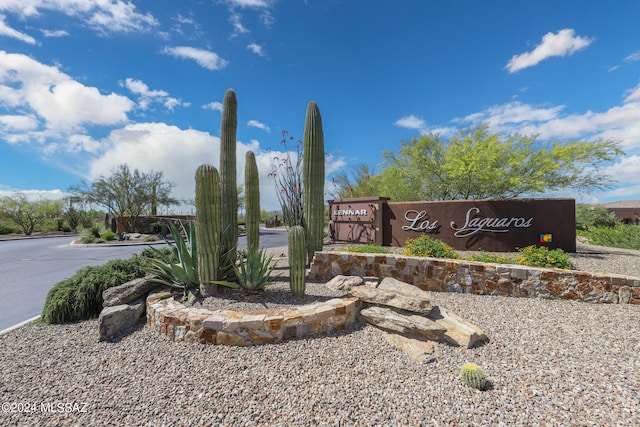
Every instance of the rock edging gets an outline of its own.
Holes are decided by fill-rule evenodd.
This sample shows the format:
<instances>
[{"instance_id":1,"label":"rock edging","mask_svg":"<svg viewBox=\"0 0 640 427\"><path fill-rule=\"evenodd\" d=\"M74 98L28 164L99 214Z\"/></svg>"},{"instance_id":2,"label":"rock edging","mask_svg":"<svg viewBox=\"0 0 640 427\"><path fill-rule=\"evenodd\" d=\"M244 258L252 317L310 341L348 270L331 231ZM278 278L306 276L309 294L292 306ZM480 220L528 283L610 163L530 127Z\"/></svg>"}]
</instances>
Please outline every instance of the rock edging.
<instances>
[{"instance_id":1,"label":"rock edging","mask_svg":"<svg viewBox=\"0 0 640 427\"><path fill-rule=\"evenodd\" d=\"M187 307L174 300L169 292L151 293L146 300L148 326L173 341L221 345L245 346L259 344L280 342L293 338L298 338L343 330L355 323L359 309L360 300L353 297L337 298L322 302L292 308L248 311L212 310Z\"/></svg>"},{"instance_id":2,"label":"rock edging","mask_svg":"<svg viewBox=\"0 0 640 427\"><path fill-rule=\"evenodd\" d=\"M309 275L309 280L329 280L336 275L392 277L415 286L423 290L442 292L456 292L483 295L494 295L518 297L538 297L552 299L576 300L594 303L603 303L640 304L640 277L557 269L485 263L462 260L427 258L394 254L364 254L334 251L317 251L314 256Z\"/></svg>"}]
</instances>

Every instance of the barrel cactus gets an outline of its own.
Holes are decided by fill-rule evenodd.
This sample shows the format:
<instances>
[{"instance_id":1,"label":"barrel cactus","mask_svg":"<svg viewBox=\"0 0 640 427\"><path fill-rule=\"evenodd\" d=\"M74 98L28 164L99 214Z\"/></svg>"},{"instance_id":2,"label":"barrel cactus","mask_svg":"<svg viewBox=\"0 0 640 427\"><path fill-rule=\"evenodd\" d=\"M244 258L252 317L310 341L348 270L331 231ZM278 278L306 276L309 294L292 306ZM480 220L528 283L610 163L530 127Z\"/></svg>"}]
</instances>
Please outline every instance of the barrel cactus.
<instances>
[{"instance_id":1,"label":"barrel cactus","mask_svg":"<svg viewBox=\"0 0 640 427\"><path fill-rule=\"evenodd\" d=\"M465 363L462 367L460 373L460 377L464 383L471 387L479 390L483 390L486 386L486 375L483 369L479 366L473 363Z\"/></svg>"},{"instance_id":2,"label":"barrel cactus","mask_svg":"<svg viewBox=\"0 0 640 427\"><path fill-rule=\"evenodd\" d=\"M293 295L299 296L304 295L305 289L306 259L305 230L302 226L292 226L288 232L288 249L290 276L290 287Z\"/></svg>"},{"instance_id":3,"label":"barrel cactus","mask_svg":"<svg viewBox=\"0 0 640 427\"><path fill-rule=\"evenodd\" d=\"M246 227L247 247L249 251L258 250L259 244L260 201L259 182L258 170L255 155L251 150L246 153L245 168L245 193L246 215Z\"/></svg>"},{"instance_id":4,"label":"barrel cactus","mask_svg":"<svg viewBox=\"0 0 640 427\"><path fill-rule=\"evenodd\" d=\"M196 234L198 245L197 259L198 273L200 281L200 291L205 296L215 294L217 289L216 285L212 284L217 278L219 263L220 239L220 214L221 210L220 203L220 180L218 172L215 167L209 164L203 164L197 168L195 176Z\"/></svg>"},{"instance_id":5,"label":"barrel cactus","mask_svg":"<svg viewBox=\"0 0 640 427\"><path fill-rule=\"evenodd\" d=\"M228 89L224 95L220 139L220 168L221 190L221 223L223 234L222 240L223 253L235 252L238 242L237 208L238 204L236 178L237 169L236 164L236 141L237 119L237 102L235 93L232 89Z\"/></svg>"},{"instance_id":6,"label":"barrel cactus","mask_svg":"<svg viewBox=\"0 0 640 427\"><path fill-rule=\"evenodd\" d=\"M310 262L315 252L322 250L324 226L324 181L325 177L324 154L324 140L321 116L317 104L312 100L308 105L306 114L303 143L303 187L304 217L306 232L308 258Z\"/></svg>"}]
</instances>

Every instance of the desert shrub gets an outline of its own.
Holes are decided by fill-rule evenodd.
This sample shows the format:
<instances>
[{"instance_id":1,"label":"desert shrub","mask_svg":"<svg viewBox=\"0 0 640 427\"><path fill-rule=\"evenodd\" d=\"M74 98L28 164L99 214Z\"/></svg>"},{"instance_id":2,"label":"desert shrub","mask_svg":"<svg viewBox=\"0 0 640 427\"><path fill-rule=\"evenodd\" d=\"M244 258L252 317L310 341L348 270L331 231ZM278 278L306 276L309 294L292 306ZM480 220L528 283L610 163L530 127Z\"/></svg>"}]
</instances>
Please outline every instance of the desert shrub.
<instances>
[{"instance_id":1,"label":"desert shrub","mask_svg":"<svg viewBox=\"0 0 640 427\"><path fill-rule=\"evenodd\" d=\"M147 261L141 257L135 256L127 260L114 260L100 266L90 266L79 269L73 276L58 283L48 292L41 317L45 323L67 323L90 319L97 317L102 309L102 294L104 290L122 284L139 277L145 277L143 266Z\"/></svg>"},{"instance_id":2,"label":"desert shrub","mask_svg":"<svg viewBox=\"0 0 640 427\"><path fill-rule=\"evenodd\" d=\"M93 224L92 226L87 229L87 233L90 235L94 236L96 238L101 238L102 230L101 226L97 224Z\"/></svg>"},{"instance_id":3,"label":"desert shrub","mask_svg":"<svg viewBox=\"0 0 640 427\"><path fill-rule=\"evenodd\" d=\"M592 228L580 234L588 238L589 242L590 243L595 245L630 249L640 250L640 226L632 225L625 225L621 224L613 228L607 227L598 227Z\"/></svg>"},{"instance_id":4,"label":"desert shrub","mask_svg":"<svg viewBox=\"0 0 640 427\"><path fill-rule=\"evenodd\" d=\"M533 245L519 249L519 253L516 257L516 263L521 265L530 266L550 268L573 269L569 254L560 249L549 250L547 247L538 247Z\"/></svg>"},{"instance_id":5,"label":"desert shrub","mask_svg":"<svg viewBox=\"0 0 640 427\"><path fill-rule=\"evenodd\" d=\"M154 242L158 240L157 236L149 235L144 238L144 242Z\"/></svg>"},{"instance_id":6,"label":"desert shrub","mask_svg":"<svg viewBox=\"0 0 640 427\"><path fill-rule=\"evenodd\" d=\"M605 206L592 206L584 204L578 204L576 207L576 230L588 230L601 227L611 228L615 227L621 223L619 219L611 212L609 212Z\"/></svg>"},{"instance_id":7,"label":"desert shrub","mask_svg":"<svg viewBox=\"0 0 640 427\"><path fill-rule=\"evenodd\" d=\"M342 250L348 252L363 253L381 253L386 254L392 252L390 248L379 245L379 244L368 243L366 244L355 244L347 246Z\"/></svg>"},{"instance_id":8,"label":"desert shrub","mask_svg":"<svg viewBox=\"0 0 640 427\"><path fill-rule=\"evenodd\" d=\"M101 238L107 241L112 241L116 239L116 233L115 233L111 231L107 231L107 232L101 234Z\"/></svg>"},{"instance_id":9,"label":"desert shrub","mask_svg":"<svg viewBox=\"0 0 640 427\"><path fill-rule=\"evenodd\" d=\"M471 255L470 259L471 261L488 263L505 264L516 264L515 259L507 256L502 255L498 255L480 250L478 253Z\"/></svg>"},{"instance_id":10,"label":"desert shrub","mask_svg":"<svg viewBox=\"0 0 640 427\"><path fill-rule=\"evenodd\" d=\"M0 224L0 235L5 234L12 234L16 232L16 230L10 227L3 224Z\"/></svg>"},{"instance_id":11,"label":"desert shrub","mask_svg":"<svg viewBox=\"0 0 640 427\"><path fill-rule=\"evenodd\" d=\"M86 235L81 238L81 242L85 244L91 244L95 242L96 238L92 235Z\"/></svg>"},{"instance_id":12,"label":"desert shrub","mask_svg":"<svg viewBox=\"0 0 640 427\"><path fill-rule=\"evenodd\" d=\"M405 255L426 257L458 259L459 257L456 251L452 247L441 241L430 237L426 235L415 238L407 239L404 246L403 253Z\"/></svg>"}]
</instances>

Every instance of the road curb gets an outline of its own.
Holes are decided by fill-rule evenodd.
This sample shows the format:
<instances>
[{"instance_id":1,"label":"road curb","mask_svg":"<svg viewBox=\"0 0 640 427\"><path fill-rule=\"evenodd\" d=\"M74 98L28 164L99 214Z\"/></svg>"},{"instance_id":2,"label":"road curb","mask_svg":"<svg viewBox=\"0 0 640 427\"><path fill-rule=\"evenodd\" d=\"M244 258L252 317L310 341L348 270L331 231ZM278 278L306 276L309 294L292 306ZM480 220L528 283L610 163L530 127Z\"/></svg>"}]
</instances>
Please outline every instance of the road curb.
<instances>
[{"instance_id":1,"label":"road curb","mask_svg":"<svg viewBox=\"0 0 640 427\"><path fill-rule=\"evenodd\" d=\"M40 318L40 315L38 315L34 317L26 320L10 327L0 331L0 336L1 336L14 330L34 321Z\"/></svg>"}]
</instances>

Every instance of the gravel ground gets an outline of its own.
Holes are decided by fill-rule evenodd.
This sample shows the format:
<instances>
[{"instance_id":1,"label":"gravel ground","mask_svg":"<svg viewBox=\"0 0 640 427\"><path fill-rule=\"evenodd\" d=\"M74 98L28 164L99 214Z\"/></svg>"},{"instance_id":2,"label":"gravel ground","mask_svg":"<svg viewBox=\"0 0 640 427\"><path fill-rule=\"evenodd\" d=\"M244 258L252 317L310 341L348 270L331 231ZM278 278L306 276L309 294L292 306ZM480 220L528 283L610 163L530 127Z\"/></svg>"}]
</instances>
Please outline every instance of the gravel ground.
<instances>
[{"instance_id":1,"label":"gravel ground","mask_svg":"<svg viewBox=\"0 0 640 427\"><path fill-rule=\"evenodd\" d=\"M0 426L124 425L129 426L250 425L286 426L297 425L409 425L640 426L640 306L627 305L600 305L574 302L436 293L430 293L433 303L447 308L482 328L491 340L486 345L469 350L440 345L441 359L426 366L393 349L374 327L358 323L352 331L321 337L245 348L174 343L142 326L118 343L97 343L97 321L74 324L25 326L0 337L0 358L3 362L0 378ZM622 254L600 248L576 256L596 269L598 265L614 268L621 256L638 266L639 254L626 251ZM470 360L483 366L491 383L485 392L466 387L458 378L460 366ZM319 283L311 283L310 292L326 298Z\"/></svg>"}]
</instances>

